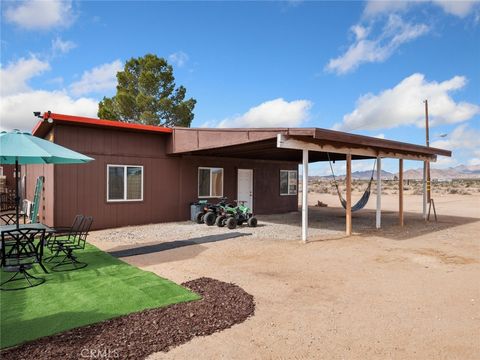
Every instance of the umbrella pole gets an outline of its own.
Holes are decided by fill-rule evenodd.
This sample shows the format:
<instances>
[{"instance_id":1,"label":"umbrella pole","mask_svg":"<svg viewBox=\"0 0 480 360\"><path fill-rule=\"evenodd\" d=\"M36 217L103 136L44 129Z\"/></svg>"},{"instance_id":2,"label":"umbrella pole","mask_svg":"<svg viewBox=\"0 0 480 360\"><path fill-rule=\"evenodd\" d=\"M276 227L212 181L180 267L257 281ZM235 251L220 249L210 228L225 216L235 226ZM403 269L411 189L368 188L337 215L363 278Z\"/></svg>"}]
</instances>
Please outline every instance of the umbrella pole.
<instances>
[{"instance_id":1,"label":"umbrella pole","mask_svg":"<svg viewBox=\"0 0 480 360\"><path fill-rule=\"evenodd\" d=\"M19 227L19 204L20 200L19 191L19 183L18 164L18 159L16 159L15 163L15 167L16 191L15 201L16 209L16 218L17 230Z\"/></svg>"}]
</instances>

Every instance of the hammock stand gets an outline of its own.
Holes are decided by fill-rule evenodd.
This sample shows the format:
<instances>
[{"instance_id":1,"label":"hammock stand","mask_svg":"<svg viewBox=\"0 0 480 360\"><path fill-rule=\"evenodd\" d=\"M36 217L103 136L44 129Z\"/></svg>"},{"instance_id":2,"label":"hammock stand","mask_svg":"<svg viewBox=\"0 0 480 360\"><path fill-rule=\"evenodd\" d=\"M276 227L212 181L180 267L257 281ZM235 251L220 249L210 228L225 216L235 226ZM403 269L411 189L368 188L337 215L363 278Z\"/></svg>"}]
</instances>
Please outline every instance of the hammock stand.
<instances>
[{"instance_id":1,"label":"hammock stand","mask_svg":"<svg viewBox=\"0 0 480 360\"><path fill-rule=\"evenodd\" d=\"M354 212L363 209L366 205L368 203L371 192L371 186L373 181L376 164L375 160L374 163L369 182L365 191L361 198L351 207L351 211ZM345 210L347 206L346 200L343 197L339 189L338 183L333 169L332 163L330 159L329 152L327 155L334 182L340 202Z\"/></svg>"}]
</instances>

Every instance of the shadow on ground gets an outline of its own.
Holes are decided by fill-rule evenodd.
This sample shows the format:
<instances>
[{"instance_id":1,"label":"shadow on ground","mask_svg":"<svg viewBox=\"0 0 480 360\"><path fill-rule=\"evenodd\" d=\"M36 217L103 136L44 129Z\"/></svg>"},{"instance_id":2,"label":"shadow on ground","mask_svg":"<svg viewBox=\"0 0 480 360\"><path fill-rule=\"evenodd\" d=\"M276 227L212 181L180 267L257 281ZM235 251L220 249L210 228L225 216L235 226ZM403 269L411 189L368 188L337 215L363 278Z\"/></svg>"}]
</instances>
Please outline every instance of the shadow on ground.
<instances>
[{"instance_id":1,"label":"shadow on ground","mask_svg":"<svg viewBox=\"0 0 480 360\"><path fill-rule=\"evenodd\" d=\"M149 255L156 254L170 250L176 249L193 245L199 245L223 241L251 235L250 233L230 232L223 234L218 234L205 236L182 240L178 240L169 242L156 243L133 247L121 247L112 249L108 253L113 256L121 258L142 255ZM195 246L192 251L182 252L183 256L182 259L175 257L175 260L180 260L193 257L204 251L206 247L200 246ZM142 262L148 261L148 257L143 257ZM168 261L167 257L164 261ZM158 263L158 257L156 257L157 261Z\"/></svg>"},{"instance_id":2,"label":"shadow on ground","mask_svg":"<svg viewBox=\"0 0 480 360\"><path fill-rule=\"evenodd\" d=\"M365 209L352 213L353 234L364 237L379 236L393 240L405 240L459 226L480 221L480 219L472 217L465 217L439 214L437 222L433 221L424 221L421 214L413 212L404 212L404 227L399 226L398 212L393 211L382 211L382 228L377 230L375 226L375 218L376 214L375 210ZM333 232L321 238L312 240L333 240L345 237L345 210L339 207L320 208L309 206L309 228L316 229L322 229ZM301 225L301 211L289 213L287 216L283 215L267 215L259 216L259 221L264 221L276 224L287 224L299 227L299 234Z\"/></svg>"}]
</instances>

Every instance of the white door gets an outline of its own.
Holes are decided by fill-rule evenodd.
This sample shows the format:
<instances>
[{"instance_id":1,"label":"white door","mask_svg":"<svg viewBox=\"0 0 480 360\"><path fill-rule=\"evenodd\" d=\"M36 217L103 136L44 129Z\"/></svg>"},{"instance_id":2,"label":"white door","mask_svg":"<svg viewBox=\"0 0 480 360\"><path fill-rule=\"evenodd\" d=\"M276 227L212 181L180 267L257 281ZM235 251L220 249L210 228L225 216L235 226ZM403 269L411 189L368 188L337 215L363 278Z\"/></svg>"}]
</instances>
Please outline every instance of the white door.
<instances>
[{"instance_id":1,"label":"white door","mask_svg":"<svg viewBox=\"0 0 480 360\"><path fill-rule=\"evenodd\" d=\"M244 201L246 206L247 206L253 211L253 169L238 169L238 183L237 187L238 191L237 198L238 201Z\"/></svg>"}]
</instances>

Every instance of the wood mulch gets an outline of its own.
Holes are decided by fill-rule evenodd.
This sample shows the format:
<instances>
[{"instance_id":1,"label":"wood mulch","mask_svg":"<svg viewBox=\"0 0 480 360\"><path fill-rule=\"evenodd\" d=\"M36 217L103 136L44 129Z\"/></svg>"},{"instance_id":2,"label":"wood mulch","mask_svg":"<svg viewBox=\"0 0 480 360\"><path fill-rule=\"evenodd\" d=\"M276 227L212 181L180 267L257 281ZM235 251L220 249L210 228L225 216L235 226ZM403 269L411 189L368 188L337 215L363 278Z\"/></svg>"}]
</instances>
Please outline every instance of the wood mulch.
<instances>
[{"instance_id":1,"label":"wood mulch","mask_svg":"<svg viewBox=\"0 0 480 360\"><path fill-rule=\"evenodd\" d=\"M58 334L38 339L0 352L0 358L4 360L33 359L37 360L48 359L68 359L91 358L114 359L144 359L150 354L161 351L165 352L174 347L189 341L196 336L205 336L231 327L236 324L241 323L254 314L255 304L252 296L236 285L223 282L213 279L204 277L181 284L202 296L201 300L177 304L161 308L151 309L104 321L96 324L74 329Z\"/></svg>"}]
</instances>

